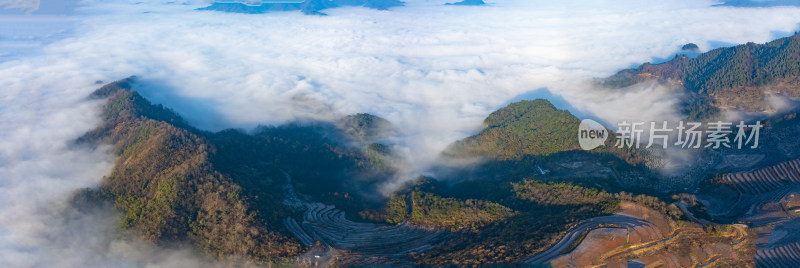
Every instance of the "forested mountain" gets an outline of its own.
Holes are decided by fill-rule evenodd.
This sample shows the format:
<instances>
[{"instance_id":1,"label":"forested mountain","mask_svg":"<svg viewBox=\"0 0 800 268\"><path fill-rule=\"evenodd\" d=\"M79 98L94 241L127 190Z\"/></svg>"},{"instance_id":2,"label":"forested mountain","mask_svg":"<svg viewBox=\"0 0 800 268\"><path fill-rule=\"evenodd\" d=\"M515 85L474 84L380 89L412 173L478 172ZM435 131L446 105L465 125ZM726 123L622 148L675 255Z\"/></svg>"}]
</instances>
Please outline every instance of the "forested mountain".
<instances>
[{"instance_id":1,"label":"forested mountain","mask_svg":"<svg viewBox=\"0 0 800 268\"><path fill-rule=\"evenodd\" d=\"M567 238L587 235L591 226L641 225L657 231L690 233L692 241L705 245L717 241L714 228L705 230L692 223L681 223L691 219L675 205L663 201L663 197L627 193L619 178L640 169L623 160L636 154L610 149L589 153L576 148L577 118L544 100L517 102L494 113L485 120L488 129L455 145L450 152L494 159L466 170L442 173L442 181L424 176L386 196L377 194L380 185L394 179L395 171L387 161L392 153L380 141L393 133L394 127L384 119L367 114L350 115L334 123L312 122L259 127L248 134L237 129L211 133L194 128L171 110L150 103L130 87L133 77L104 86L90 97L106 99L102 125L77 141L84 144L111 143L119 159L99 189L80 191L75 200L110 203L121 212L121 228L162 245L188 240L208 258L239 261L235 264L258 263L297 265L307 250L337 256L333 265L357 265L373 263L375 255L385 259L376 263L409 263L423 265L497 263L536 263L545 259L572 251L584 240ZM741 246L721 253L720 262L737 262L737 256L751 255L749 239ZM686 238L666 238L665 244L678 247ZM394 242L381 237L420 237ZM740 236L740 230L725 229L732 237L724 242ZM655 254L674 254L666 249L654 249ZM412 250L397 254L393 247ZM337 215L330 204L345 212ZM643 240L661 237L649 235ZM341 234L344 229L353 236Z\"/></svg>"},{"instance_id":2,"label":"forested mountain","mask_svg":"<svg viewBox=\"0 0 800 268\"><path fill-rule=\"evenodd\" d=\"M341 126L343 132L361 142L377 142L390 137L396 130L394 126L388 121L380 117L364 113L360 113L358 114L345 116L339 123Z\"/></svg>"},{"instance_id":3,"label":"forested mountain","mask_svg":"<svg viewBox=\"0 0 800 268\"><path fill-rule=\"evenodd\" d=\"M79 139L79 143L112 143L118 158L115 167L99 189L80 192L85 198L111 202L124 214L120 228L133 230L147 240L168 244L178 241L188 240L208 256L220 258L231 257L243 257L257 263L268 262L273 263L288 262L290 257L301 253L302 246L285 229L281 220L292 213L283 203L284 196L280 186L285 182L284 171L292 175L298 188L318 200L334 203L348 202L343 208L363 209L364 204L356 194L343 194L347 192L370 192L375 190L370 188L378 179L391 177L387 168L373 169L367 157L357 150L353 151L337 145L340 138L344 140L346 135L333 125L319 124L302 125L294 124L276 127L266 126L258 128L253 135L230 129L213 134L190 127L182 118L170 110L150 103L130 87L133 77L104 86L92 94L90 98L108 98L103 112L104 124ZM308 169L308 163L314 163L314 168Z\"/></svg>"},{"instance_id":4,"label":"forested mountain","mask_svg":"<svg viewBox=\"0 0 800 268\"><path fill-rule=\"evenodd\" d=\"M424 177L408 189L398 191L383 209L388 222L408 221L423 225L445 227L454 232L449 240L437 247L412 257L419 264L434 265L444 263L461 265L487 263L527 263L532 253L551 254L544 250L550 247L562 248L554 252L555 256L569 252L577 247L582 238L569 242L558 241L563 234L576 227L584 226L589 219L609 219L604 223L596 223L601 226L619 226L625 224L616 218L618 213L627 213L620 207L638 206L652 210L652 219L666 232L691 230L695 244L713 244L709 233L695 226L677 226L688 217L664 195L657 197L640 193L656 193L655 183L637 182L641 187L622 185L627 178L656 177L643 167L630 164L641 162L642 155L636 152L615 148L609 140L605 146L592 152L581 151L577 141L579 120L567 111L558 109L546 100L539 99L513 103L489 115L484 121L485 129L475 135L457 142L447 150L443 157L481 157L485 160L462 168L448 169L439 172L441 181ZM651 249L650 255L673 254L664 249ZM686 241L666 239L663 244L677 246ZM752 245L743 245L741 254L753 254ZM720 257L725 262L738 262L735 257ZM603 246L598 246L598 251L609 250ZM534 260L529 260L534 264L541 264ZM630 194L631 190L641 194Z\"/></svg>"},{"instance_id":5,"label":"forested mountain","mask_svg":"<svg viewBox=\"0 0 800 268\"><path fill-rule=\"evenodd\" d=\"M511 104L489 115L484 121L485 129L478 134L458 142L452 149L456 154L483 155L503 160L521 157L525 155L548 155L559 152L579 149L576 132L581 121L565 110L559 110L544 98L531 101L522 101Z\"/></svg>"},{"instance_id":6,"label":"forested mountain","mask_svg":"<svg viewBox=\"0 0 800 268\"><path fill-rule=\"evenodd\" d=\"M577 155L593 154L592 158L611 158L624 161L627 165L641 165L647 156L647 152L643 150L637 152L636 148L618 148L614 146L615 140L613 132L609 133L609 137L603 146L588 152L581 149L578 143L578 128L581 121L568 111L558 109L548 101L543 99L517 101L492 113L484 121L484 129L477 134L455 142L444 152L444 156L457 158L472 157L488 158L496 164L516 166L512 169L527 168L528 172L537 172L530 162L538 162L542 160L551 161Z\"/></svg>"},{"instance_id":7,"label":"forested mountain","mask_svg":"<svg viewBox=\"0 0 800 268\"><path fill-rule=\"evenodd\" d=\"M121 213L120 228L162 245L186 240L210 258L256 263L296 265L306 251L336 257L332 265L396 264L449 265L500 263L595 265L620 265L634 259L656 264L653 259L668 258L685 267L712 263L722 267L753 265L757 250L753 232L768 238L772 227L790 229L791 213L774 220L758 218L778 213L768 206L794 206L788 193L800 183L785 170L796 170L798 121L794 112L764 121L763 137L774 142L749 151L703 150L698 164L679 177L664 176L648 164L660 158L650 150L614 147L614 132L602 147L589 151L581 150L577 142L580 119L542 99L515 102L492 113L484 121L483 131L452 144L442 155L442 164L431 168L430 174L385 193L385 185L399 181L390 142L398 131L389 121L370 114L354 114L332 122L293 122L278 126L261 126L248 132L232 129L212 133L195 128L174 112L149 102L130 87L134 78L105 85L89 97L106 99L101 125L78 140L84 144L110 143L119 158L99 189L80 191L74 199L111 204ZM800 34L760 45L750 44L714 50L695 57L679 56L669 62L623 71L603 81L607 87L623 87L650 80L676 83L688 90L686 109L692 116L707 117L718 108L757 109L767 94L797 94L800 74L798 54ZM769 247L791 247L787 243L770 242ZM703 182L699 192L686 186Z\"/></svg>"},{"instance_id":8,"label":"forested mountain","mask_svg":"<svg viewBox=\"0 0 800 268\"><path fill-rule=\"evenodd\" d=\"M216 170L211 159L215 150L203 133L187 127L185 121L171 111L160 106L152 105L137 93L128 89L129 80L109 84L92 94L93 98L108 98L103 114L105 123L82 138L81 142L108 142L113 144L119 157L114 168L97 193L101 199L108 200L124 214L121 228L134 230L146 239L160 243L188 240L210 256L226 257L235 256L250 256L257 262L273 262L300 252L301 246L291 237L286 235L274 221L274 216L257 212L243 189L229 177ZM275 216L287 213L280 205L273 205ZM262 195L262 199L281 200L277 193Z\"/></svg>"},{"instance_id":9,"label":"forested mountain","mask_svg":"<svg viewBox=\"0 0 800 268\"><path fill-rule=\"evenodd\" d=\"M763 44L749 43L732 47L715 49L692 58L684 55L679 55L667 62L660 64L644 64L634 69L624 70L604 80L603 85L610 87L624 87L648 80L677 81L694 97L688 103L689 112L708 106L742 109L748 111L759 111L771 108L764 102L766 94L783 94L796 97L800 95L800 34L796 33L792 36L779 39Z\"/></svg>"}]
</instances>

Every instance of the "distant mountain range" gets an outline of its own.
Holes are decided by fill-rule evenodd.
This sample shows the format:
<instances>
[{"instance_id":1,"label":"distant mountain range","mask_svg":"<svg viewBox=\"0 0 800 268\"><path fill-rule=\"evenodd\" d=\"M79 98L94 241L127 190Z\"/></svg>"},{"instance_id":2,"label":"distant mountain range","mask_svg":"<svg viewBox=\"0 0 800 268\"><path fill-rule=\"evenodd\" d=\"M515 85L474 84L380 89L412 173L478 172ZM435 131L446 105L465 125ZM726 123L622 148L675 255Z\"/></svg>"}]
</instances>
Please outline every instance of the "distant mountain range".
<instances>
[{"instance_id":1,"label":"distant mountain range","mask_svg":"<svg viewBox=\"0 0 800 268\"><path fill-rule=\"evenodd\" d=\"M403 6L404 2L397 0L307 0L296 3L276 2L278 3L264 2L256 4L237 2L215 2L207 7L201 8L198 10L208 10L237 13L259 14L276 11L294 11L299 10L305 14L314 15L320 15L325 13L320 12L326 9L345 6L361 6L381 10L386 10L393 7Z\"/></svg>"},{"instance_id":2,"label":"distant mountain range","mask_svg":"<svg viewBox=\"0 0 800 268\"><path fill-rule=\"evenodd\" d=\"M725 6L748 7L763 7L786 6L800 6L800 0L727 0L720 4L715 6Z\"/></svg>"},{"instance_id":3,"label":"distant mountain range","mask_svg":"<svg viewBox=\"0 0 800 268\"><path fill-rule=\"evenodd\" d=\"M381 10L387 10L393 7L403 6L405 2L397 0L302 0L297 2L285 1L280 1L272 2L266 1L259 3L231 2L214 2L209 6L197 10L208 10L237 13L258 14L279 11L299 11L309 15L324 15L323 10L332 8L350 6L358 6ZM448 3L445 5L467 5L476 6L485 5L484 0L463 0L463 1L452 3Z\"/></svg>"},{"instance_id":4,"label":"distant mountain range","mask_svg":"<svg viewBox=\"0 0 800 268\"><path fill-rule=\"evenodd\" d=\"M332 8L348 6L359 6L381 10L387 10L393 7L403 6L405 2L398 0L300 0L296 1L266 1L258 2L216 1L206 7L197 10L209 10L236 13L259 14L278 11L299 11L309 15L324 15L323 10ZM800 0L730 0L714 6L756 7L791 6L800 6ZM446 3L446 5L481 6L487 4L482 0L463 0L458 2Z\"/></svg>"}]
</instances>

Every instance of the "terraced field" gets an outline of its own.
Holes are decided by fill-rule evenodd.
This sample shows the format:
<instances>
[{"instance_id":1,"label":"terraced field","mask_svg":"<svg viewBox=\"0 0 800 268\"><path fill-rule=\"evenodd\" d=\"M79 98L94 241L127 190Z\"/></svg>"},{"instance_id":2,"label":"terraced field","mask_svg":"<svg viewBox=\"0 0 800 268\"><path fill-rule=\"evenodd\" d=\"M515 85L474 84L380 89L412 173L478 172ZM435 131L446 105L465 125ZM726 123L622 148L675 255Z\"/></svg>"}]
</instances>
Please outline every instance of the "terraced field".
<instances>
[{"instance_id":1,"label":"terraced field","mask_svg":"<svg viewBox=\"0 0 800 268\"><path fill-rule=\"evenodd\" d=\"M752 171L728 174L722 179L740 193L737 201L720 214L729 214L742 211L746 212L738 217L738 221L747 223L751 227L762 230L757 233L758 249L756 256L756 263L758 267L800 267L800 242L796 242L800 237L800 216L794 208L796 204L795 199L800 190L800 159L795 159Z\"/></svg>"},{"instance_id":2,"label":"terraced field","mask_svg":"<svg viewBox=\"0 0 800 268\"><path fill-rule=\"evenodd\" d=\"M749 194L759 194L766 193L780 189L790 184L800 184L800 159L795 159L753 171L731 173L726 175L723 180L731 185L739 192Z\"/></svg>"},{"instance_id":3,"label":"terraced field","mask_svg":"<svg viewBox=\"0 0 800 268\"><path fill-rule=\"evenodd\" d=\"M662 235L656 232L657 228L652 228L652 223L636 218L624 215L615 214L615 215L606 216L593 218L586 220L582 223L569 231L561 240L551 247L522 261L524 264L546 264L558 257L569 252L570 247L581 239L585 233L599 228L607 228L632 229L639 227L648 227L643 229L652 231L654 236L660 237Z\"/></svg>"},{"instance_id":4,"label":"terraced field","mask_svg":"<svg viewBox=\"0 0 800 268\"><path fill-rule=\"evenodd\" d=\"M326 249L332 249L339 252L364 256L365 260L359 260L359 264L371 263L376 264L394 263L401 262L404 256L411 253L424 251L440 243L445 237L446 233L439 230L423 228L405 223L396 225L356 222L347 219L344 212L331 205L307 202L298 198L291 184L291 177L285 173L287 182L283 187L285 198L284 203L294 210L301 213L300 222L291 216L284 219L284 225L303 245L311 247L316 246L317 242Z\"/></svg>"},{"instance_id":5,"label":"terraced field","mask_svg":"<svg viewBox=\"0 0 800 268\"><path fill-rule=\"evenodd\" d=\"M332 206L316 203L309 203L303 217L302 230L315 240L323 244L338 249L342 249L366 255L379 256L389 255L400 256L410 253L424 251L437 244L444 232L413 226L407 223L396 225L354 222L345 218L344 212L336 209ZM301 233L298 237L303 237Z\"/></svg>"},{"instance_id":6,"label":"terraced field","mask_svg":"<svg viewBox=\"0 0 800 268\"><path fill-rule=\"evenodd\" d=\"M800 267L800 242L792 243L777 247L765 249L759 249L756 254L756 261L757 267L777 268L781 267Z\"/></svg>"},{"instance_id":7,"label":"terraced field","mask_svg":"<svg viewBox=\"0 0 800 268\"><path fill-rule=\"evenodd\" d=\"M748 194L743 194L736 203L731 206L731 211L743 211L746 213L738 218L739 221L747 223L752 227L758 227L770 225L775 225L796 218L796 214L786 209L782 201L794 194L800 192L800 185L790 185L780 189L758 195Z\"/></svg>"},{"instance_id":8,"label":"terraced field","mask_svg":"<svg viewBox=\"0 0 800 268\"><path fill-rule=\"evenodd\" d=\"M631 261L654 267L728 267L732 264L740 264L747 261L752 261L756 249L749 238L746 225L731 225L712 236L703 225L690 222L679 223L672 221L660 212L633 202L620 203L620 211L613 215L593 218L586 220L571 230L558 242L549 248L524 260L524 264L537 266L568 267L625 267Z\"/></svg>"}]
</instances>

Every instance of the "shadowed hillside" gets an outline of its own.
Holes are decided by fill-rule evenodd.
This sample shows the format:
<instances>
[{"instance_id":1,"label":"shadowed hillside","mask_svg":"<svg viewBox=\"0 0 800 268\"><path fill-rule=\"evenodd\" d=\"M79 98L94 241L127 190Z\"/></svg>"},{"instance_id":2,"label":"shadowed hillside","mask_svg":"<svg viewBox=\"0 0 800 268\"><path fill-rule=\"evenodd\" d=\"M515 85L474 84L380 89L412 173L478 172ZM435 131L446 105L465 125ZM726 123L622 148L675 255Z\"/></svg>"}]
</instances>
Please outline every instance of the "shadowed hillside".
<instances>
[{"instance_id":1,"label":"shadowed hillside","mask_svg":"<svg viewBox=\"0 0 800 268\"><path fill-rule=\"evenodd\" d=\"M302 248L296 239L284 228L283 219L292 213L282 202L284 198L280 186L284 181L282 171L290 172L294 176L299 190L317 200L335 204L344 203L343 208L359 211L368 205L359 195L370 192L381 178L390 178L387 168L373 169L368 158L358 150L349 150L336 144L346 136L331 124L314 123L259 127L251 135L234 129L211 133L193 128L171 110L150 103L130 87L133 77L104 86L89 97L107 99L103 112L104 123L79 139L78 143L112 143L118 157L115 167L97 191L83 191L81 195L94 196L112 203L123 215L121 229L131 230L150 241L167 244L188 240L208 256L217 258L243 257L257 263L290 261L289 257L299 254Z\"/></svg>"},{"instance_id":2,"label":"shadowed hillside","mask_svg":"<svg viewBox=\"0 0 800 268\"><path fill-rule=\"evenodd\" d=\"M174 241L189 240L209 256L219 257L246 256L257 262L273 262L301 251L300 245L292 238L282 233L279 226L270 221L271 215L258 213L240 186L229 177L217 171L211 160L215 150L201 132L186 127L185 121L171 111L160 106L152 105L137 93L129 89L129 81L124 80L104 86L93 94L92 98L107 98L107 103L103 112L105 123L82 138L83 142L105 142L113 144L118 158L115 166L98 191L101 197L110 201L124 214L121 228L134 230L144 238L157 243L169 243ZM271 213L284 215L286 210L277 205Z\"/></svg>"}]
</instances>

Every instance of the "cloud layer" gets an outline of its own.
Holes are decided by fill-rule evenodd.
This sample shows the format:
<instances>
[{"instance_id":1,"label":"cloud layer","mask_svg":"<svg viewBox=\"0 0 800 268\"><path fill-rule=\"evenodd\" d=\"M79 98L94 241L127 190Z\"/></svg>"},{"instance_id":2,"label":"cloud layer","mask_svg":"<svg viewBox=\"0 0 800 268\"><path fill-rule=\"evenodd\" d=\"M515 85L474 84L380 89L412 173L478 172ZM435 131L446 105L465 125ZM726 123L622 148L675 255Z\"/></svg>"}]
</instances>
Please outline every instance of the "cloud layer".
<instances>
[{"instance_id":1,"label":"cloud layer","mask_svg":"<svg viewBox=\"0 0 800 268\"><path fill-rule=\"evenodd\" d=\"M29 13L34 11L39 8L39 0L0 0L0 8L7 9L18 9L24 12Z\"/></svg>"},{"instance_id":2,"label":"cloud layer","mask_svg":"<svg viewBox=\"0 0 800 268\"><path fill-rule=\"evenodd\" d=\"M73 35L42 48L41 54L0 63L0 230L0 261L15 265L49 265L69 256L73 263L99 264L90 257L101 253L113 260L127 260L136 266L144 251L123 256L91 246L115 243L110 239L63 248L86 237L65 236L73 229L53 228L59 206L74 189L96 185L114 162L108 151L71 148L70 142L97 124L99 103L83 99L96 87L95 80L110 81L137 74L143 80L137 87L148 99L170 106L201 128L216 130L232 127L249 128L262 123L279 123L298 118L332 119L347 114L369 112L389 119L401 129L398 150L407 158L407 179L425 170L445 146L480 129L483 118L515 97L547 87L550 94L565 99L572 111L610 122L621 120L652 120L673 117L674 94L660 85L649 85L624 93L594 89L588 81L642 62L668 57L689 41L706 50L719 43L764 42L797 29L800 9L793 7L754 9L711 7L712 1L495 1L484 7L444 6L445 1L408 0L406 6L384 11L361 8L339 8L326 11L330 16L308 16L295 12L248 15L195 10L202 2L120 1L111 2L87 0L74 17L80 21ZM94 221L101 230L114 223L104 217ZM180 251L163 260L183 259L192 254Z\"/></svg>"}]
</instances>

